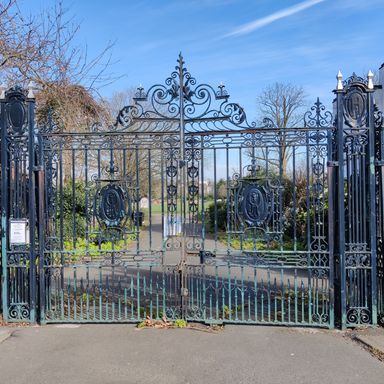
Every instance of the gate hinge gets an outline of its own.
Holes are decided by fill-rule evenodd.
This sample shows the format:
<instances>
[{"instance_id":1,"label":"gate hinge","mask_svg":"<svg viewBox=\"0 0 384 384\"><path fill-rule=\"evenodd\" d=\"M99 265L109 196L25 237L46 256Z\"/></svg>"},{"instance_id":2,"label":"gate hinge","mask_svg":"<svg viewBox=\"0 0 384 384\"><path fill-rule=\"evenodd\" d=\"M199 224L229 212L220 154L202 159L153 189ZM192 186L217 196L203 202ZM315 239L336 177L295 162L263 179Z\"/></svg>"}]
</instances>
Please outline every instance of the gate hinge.
<instances>
[{"instance_id":1,"label":"gate hinge","mask_svg":"<svg viewBox=\"0 0 384 384\"><path fill-rule=\"evenodd\" d=\"M384 160L376 160L375 162L375 166L380 166L380 167L384 166Z\"/></svg>"}]
</instances>

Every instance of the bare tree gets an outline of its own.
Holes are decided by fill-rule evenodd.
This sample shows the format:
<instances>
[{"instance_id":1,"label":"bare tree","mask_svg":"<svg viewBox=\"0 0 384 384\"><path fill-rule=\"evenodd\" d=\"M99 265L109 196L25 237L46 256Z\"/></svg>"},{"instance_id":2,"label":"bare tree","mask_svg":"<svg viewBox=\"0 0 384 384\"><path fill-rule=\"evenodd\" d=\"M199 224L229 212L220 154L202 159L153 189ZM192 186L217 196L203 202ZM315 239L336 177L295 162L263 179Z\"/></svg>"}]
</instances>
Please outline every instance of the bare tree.
<instances>
[{"instance_id":1,"label":"bare tree","mask_svg":"<svg viewBox=\"0 0 384 384\"><path fill-rule=\"evenodd\" d=\"M101 106L96 106L97 102L95 96L97 96L99 87L116 79L108 72L111 62L111 49L113 44L109 42L103 50L94 59L89 59L86 47L77 46L75 42L79 26L64 8L61 1L57 1L53 7L38 15L23 15L18 6L17 0L10 0L5 4L0 5L0 67L2 74L9 83L16 83L24 86L31 81L35 83L40 92L38 107L43 111L55 107L55 116L61 120L61 124L65 130L75 130L83 129L89 123L89 117L101 112ZM68 120L71 115L77 118ZM89 106L84 104L89 102Z\"/></svg>"},{"instance_id":2,"label":"bare tree","mask_svg":"<svg viewBox=\"0 0 384 384\"><path fill-rule=\"evenodd\" d=\"M275 158L269 160L278 167L281 167L283 175L287 174L287 169L289 160L292 155L292 152L287 133L287 128L302 126L303 114L302 109L306 104L306 97L303 88L290 84L280 83L276 83L265 88L257 98L258 108L261 116L268 119L280 130L281 138L281 143L278 154L275 154ZM265 159L265 152L262 157Z\"/></svg>"},{"instance_id":3,"label":"bare tree","mask_svg":"<svg viewBox=\"0 0 384 384\"><path fill-rule=\"evenodd\" d=\"M9 0L0 5L0 68L3 79L9 84L17 84L25 87L31 80L35 85L37 89L36 95L37 105L36 113L39 123L46 121L49 114L55 126L64 131L86 131L96 121L103 121L107 119L106 111L98 96L99 87L105 85L115 79L108 71L111 63L111 53L112 43L108 43L96 57L89 59L86 47L78 46L76 40L80 25L71 17L61 1L57 0L53 6L38 14L32 15L25 15L18 6L18 0ZM71 152L66 150L63 154L63 171L65 180L71 176ZM75 161L81 160L83 155L80 151L76 151Z\"/></svg>"}]
</instances>

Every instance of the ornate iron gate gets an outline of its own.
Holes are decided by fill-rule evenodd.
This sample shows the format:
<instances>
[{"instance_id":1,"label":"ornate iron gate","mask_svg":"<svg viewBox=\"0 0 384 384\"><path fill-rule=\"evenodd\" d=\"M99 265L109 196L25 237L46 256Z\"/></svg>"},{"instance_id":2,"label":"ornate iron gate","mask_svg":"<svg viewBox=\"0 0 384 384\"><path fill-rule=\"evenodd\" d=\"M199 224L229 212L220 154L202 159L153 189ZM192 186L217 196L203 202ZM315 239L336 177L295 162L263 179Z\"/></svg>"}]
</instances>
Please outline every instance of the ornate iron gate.
<instances>
[{"instance_id":1,"label":"ornate iron gate","mask_svg":"<svg viewBox=\"0 0 384 384\"><path fill-rule=\"evenodd\" d=\"M7 91L1 101L2 251L2 300L4 319L12 321L69 322L136 322L148 318L184 319L212 323L236 323L309 325L333 328L336 320L342 327L377 323L377 305L383 312L382 243L382 119L374 112L371 83L355 76L344 82L339 77L335 119L318 100L304 116L302 127L277 127L266 118L261 125L248 121L243 107L229 101L229 95L222 84L216 89L206 84L198 84L185 67L181 55L175 70L163 84L137 89L133 104L121 110L114 125L107 127L97 124L83 132L63 132L48 115L45 126L34 127L34 101L18 89ZM29 232L24 242L16 237L19 229ZM380 282L377 289L376 272Z\"/></svg>"}]
</instances>

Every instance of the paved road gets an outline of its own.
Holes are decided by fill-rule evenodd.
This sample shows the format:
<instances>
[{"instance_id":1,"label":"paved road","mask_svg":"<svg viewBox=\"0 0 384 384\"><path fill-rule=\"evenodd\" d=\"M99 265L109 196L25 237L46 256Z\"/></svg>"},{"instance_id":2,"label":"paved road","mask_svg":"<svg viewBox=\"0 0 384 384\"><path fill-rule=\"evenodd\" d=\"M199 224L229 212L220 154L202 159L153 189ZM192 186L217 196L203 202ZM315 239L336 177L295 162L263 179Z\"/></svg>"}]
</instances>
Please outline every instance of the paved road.
<instances>
[{"instance_id":1,"label":"paved road","mask_svg":"<svg viewBox=\"0 0 384 384\"><path fill-rule=\"evenodd\" d=\"M384 365L355 343L345 337L339 332L269 327L228 326L217 334L185 329L150 329L138 330L132 325L85 325L78 327L51 326L17 329L12 336L0 344L0 382L16 384L73 384L128 384L133 383L152 384L208 383L297 384L356 384L382 384L384 379Z\"/></svg>"}]
</instances>

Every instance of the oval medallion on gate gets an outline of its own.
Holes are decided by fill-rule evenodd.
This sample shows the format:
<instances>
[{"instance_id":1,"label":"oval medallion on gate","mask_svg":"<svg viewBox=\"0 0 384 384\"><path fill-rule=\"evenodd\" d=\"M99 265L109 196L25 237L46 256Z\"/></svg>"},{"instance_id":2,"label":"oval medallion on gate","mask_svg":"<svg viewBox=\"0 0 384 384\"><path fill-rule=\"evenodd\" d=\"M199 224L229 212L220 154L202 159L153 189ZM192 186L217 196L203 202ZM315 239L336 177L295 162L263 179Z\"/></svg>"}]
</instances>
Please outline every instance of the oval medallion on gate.
<instances>
[{"instance_id":1,"label":"oval medallion on gate","mask_svg":"<svg viewBox=\"0 0 384 384\"><path fill-rule=\"evenodd\" d=\"M98 196L98 204L97 215L98 219L102 222L108 227L116 227L120 226L124 219L130 216L131 212L131 204L130 197L124 193L123 189L119 186L114 184L110 184L105 186L99 191Z\"/></svg>"},{"instance_id":2,"label":"oval medallion on gate","mask_svg":"<svg viewBox=\"0 0 384 384\"><path fill-rule=\"evenodd\" d=\"M270 216L271 210L271 201L270 194L266 191L264 187L256 184L248 184L244 189L242 193L242 201L240 213L246 223L251 226L261 226L267 222Z\"/></svg>"},{"instance_id":3,"label":"oval medallion on gate","mask_svg":"<svg viewBox=\"0 0 384 384\"><path fill-rule=\"evenodd\" d=\"M26 118L26 114L25 107L23 101L16 99L13 100L8 103L7 107L8 117L9 123L14 133L18 134L22 134L25 128Z\"/></svg>"},{"instance_id":4,"label":"oval medallion on gate","mask_svg":"<svg viewBox=\"0 0 384 384\"><path fill-rule=\"evenodd\" d=\"M347 120L350 125L355 126L357 122L360 126L364 123L366 111L366 102L365 95L357 89L354 89L346 96L344 102L345 116Z\"/></svg>"}]
</instances>

